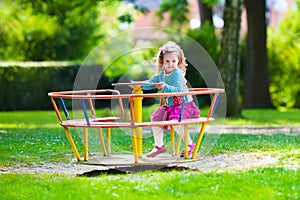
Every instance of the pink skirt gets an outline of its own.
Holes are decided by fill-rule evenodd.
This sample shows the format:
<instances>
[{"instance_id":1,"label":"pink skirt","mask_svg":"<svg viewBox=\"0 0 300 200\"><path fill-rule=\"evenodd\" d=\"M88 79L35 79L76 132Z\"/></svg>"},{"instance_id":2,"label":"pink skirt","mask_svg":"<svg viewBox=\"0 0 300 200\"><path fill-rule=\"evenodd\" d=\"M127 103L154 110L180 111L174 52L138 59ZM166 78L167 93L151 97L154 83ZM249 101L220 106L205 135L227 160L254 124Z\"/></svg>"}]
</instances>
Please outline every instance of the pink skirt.
<instances>
[{"instance_id":1,"label":"pink skirt","mask_svg":"<svg viewBox=\"0 0 300 200\"><path fill-rule=\"evenodd\" d=\"M178 120L180 116L181 106L181 105L176 105L171 106L162 106L157 109L152 115L151 117L152 121L163 121L174 120ZM194 101L190 101L184 105L184 111L183 109L182 119L199 118L200 116L200 111L196 105L195 105ZM166 131L168 127L164 127L166 126L163 127Z\"/></svg>"}]
</instances>

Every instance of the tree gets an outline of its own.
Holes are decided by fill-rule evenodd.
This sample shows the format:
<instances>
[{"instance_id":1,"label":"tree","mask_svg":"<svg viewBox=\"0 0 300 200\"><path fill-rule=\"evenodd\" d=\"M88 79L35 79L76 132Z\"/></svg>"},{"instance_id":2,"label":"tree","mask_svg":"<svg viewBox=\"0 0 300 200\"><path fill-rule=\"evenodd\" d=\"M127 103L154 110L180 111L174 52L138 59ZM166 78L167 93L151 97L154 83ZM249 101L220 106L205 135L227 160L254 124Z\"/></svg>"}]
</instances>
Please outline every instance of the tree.
<instances>
[{"instance_id":1,"label":"tree","mask_svg":"<svg viewBox=\"0 0 300 200\"><path fill-rule=\"evenodd\" d=\"M102 24L99 20L99 8L98 4L99 0L76 0L72 1L66 0L18 0L12 1L6 0L0 12L2 17L1 22L0 31L2 35L0 39L2 44L1 49L6 49L1 51L2 59L10 60L10 59L23 61L30 60L36 61L45 60L72 60L84 58L89 51L94 47L104 35L100 28Z\"/></svg>"},{"instance_id":2,"label":"tree","mask_svg":"<svg viewBox=\"0 0 300 200\"><path fill-rule=\"evenodd\" d=\"M227 115L230 116L241 115L241 104L239 94L239 89L240 83L239 79L240 67L240 37L239 33L240 31L241 15L243 0L227 0L225 9L224 16L225 25L222 32L221 45L221 50L218 64L225 86L226 93L227 99ZM210 21L209 12L206 12L208 7L213 5L217 1L213 0L199 0L198 2L200 11L204 11L201 16L202 16L202 21ZM165 9L166 5L164 6L163 12L179 13L178 6L173 9L174 6L168 6L168 9ZM192 36L199 35L197 32L203 28L201 26L199 30L195 29L195 33L189 31L188 34ZM180 16L186 16L185 14L181 13ZM186 5L186 1L184 1L182 5ZM167 4L170 1L163 1ZM216 47L216 53L218 48Z\"/></svg>"},{"instance_id":3,"label":"tree","mask_svg":"<svg viewBox=\"0 0 300 200\"><path fill-rule=\"evenodd\" d=\"M264 14L265 16L265 1L259 1L259 5L250 0L246 3L251 4L250 13L248 17L248 29L250 32L248 36L247 59L245 87L244 89L245 93L245 106L252 104L258 107L262 105L265 107L271 107L270 98L268 90L268 78L266 54L266 36L265 32L266 28ZM244 0L226 0L223 19L225 24L222 32L221 45L221 52L219 58L218 65L222 75L225 86L227 97L227 115L230 116L241 115L242 103L239 89L240 87L240 30L241 16ZM205 12L201 16L208 19L211 18L206 13L205 5L211 5L216 2L213 0L198 0L199 7L200 11ZM256 82L257 78L259 78L259 83L252 87L252 83ZM258 95L255 92L255 88L261 88ZM262 66L262 73L256 71ZM169 7L170 12L179 12L173 10ZM260 12L255 12L257 7ZM257 24L260 28L255 27Z\"/></svg>"},{"instance_id":4,"label":"tree","mask_svg":"<svg viewBox=\"0 0 300 200\"><path fill-rule=\"evenodd\" d=\"M168 13L171 15L170 16L169 20L171 25L181 24L180 25L178 29L180 30L182 29L182 25L186 24L189 20L188 16L187 16L189 12L189 4L187 0L179 0L175 1L169 0L163 0L158 11L156 13L156 17L157 15L161 21L163 19L163 15L164 13ZM217 2L219 0L197 0L200 15L199 17L201 21L201 26L206 24L207 20L212 26L213 22L212 13L212 8L213 4Z\"/></svg>"},{"instance_id":5,"label":"tree","mask_svg":"<svg viewBox=\"0 0 300 200\"><path fill-rule=\"evenodd\" d=\"M240 65L240 33L241 15L243 3L243 0L227 0L225 6L224 17L224 27L222 31L221 46L221 50L218 64L224 83L226 92L227 100L227 116L236 116L241 114L241 103L239 99L239 95Z\"/></svg>"},{"instance_id":6,"label":"tree","mask_svg":"<svg viewBox=\"0 0 300 200\"><path fill-rule=\"evenodd\" d=\"M243 106L246 108L272 108L272 104L270 99L268 73L268 69L266 43L266 19L265 15L266 7L266 2L259 0L245 0L245 5L247 13L247 22L248 26L246 56L245 78L244 87L244 91Z\"/></svg>"},{"instance_id":7,"label":"tree","mask_svg":"<svg viewBox=\"0 0 300 200\"><path fill-rule=\"evenodd\" d=\"M186 31L186 34L191 37L202 45L210 55L214 59L212 60L216 61L218 56L219 48L217 36L215 35L215 31L212 19L212 6L220 0L198 0L198 6L200 14L199 18L201 19L201 26L195 29L185 28L189 20L188 16L189 10L189 5L187 0L173 1L167 0L163 0L158 11L157 10L156 15L162 21L164 13L169 13L170 17L169 21L172 26L178 27L177 30L182 31Z\"/></svg>"},{"instance_id":8,"label":"tree","mask_svg":"<svg viewBox=\"0 0 300 200\"><path fill-rule=\"evenodd\" d=\"M198 4L200 13L201 26L202 26L208 21L212 26L213 24L213 17L212 8L212 4L215 3L215 0L211 1L212 0L198 0Z\"/></svg>"}]
</instances>

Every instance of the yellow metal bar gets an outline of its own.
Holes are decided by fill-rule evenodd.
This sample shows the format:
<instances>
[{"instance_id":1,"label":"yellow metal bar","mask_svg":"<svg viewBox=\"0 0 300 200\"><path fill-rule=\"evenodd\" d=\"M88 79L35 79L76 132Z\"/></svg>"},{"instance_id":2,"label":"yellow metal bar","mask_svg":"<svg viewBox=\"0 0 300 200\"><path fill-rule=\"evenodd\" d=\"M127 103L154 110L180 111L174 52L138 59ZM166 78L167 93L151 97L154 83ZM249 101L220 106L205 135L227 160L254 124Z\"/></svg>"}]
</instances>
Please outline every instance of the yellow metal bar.
<instances>
[{"instance_id":1,"label":"yellow metal bar","mask_svg":"<svg viewBox=\"0 0 300 200\"><path fill-rule=\"evenodd\" d=\"M97 129L100 140L101 145L104 157L105 156L107 156L107 150L106 149L104 140L101 128L99 128Z\"/></svg>"},{"instance_id":2,"label":"yellow metal bar","mask_svg":"<svg viewBox=\"0 0 300 200\"><path fill-rule=\"evenodd\" d=\"M184 125L184 158L187 159L188 157L188 125Z\"/></svg>"},{"instance_id":3,"label":"yellow metal bar","mask_svg":"<svg viewBox=\"0 0 300 200\"><path fill-rule=\"evenodd\" d=\"M138 156L141 157L142 157L142 128L140 127L135 129L138 129L136 130L137 136L137 144Z\"/></svg>"},{"instance_id":4,"label":"yellow metal bar","mask_svg":"<svg viewBox=\"0 0 300 200\"><path fill-rule=\"evenodd\" d=\"M64 127L65 132L71 146L76 157L79 162L81 159L75 144L70 133L69 129L66 127Z\"/></svg>"},{"instance_id":5,"label":"yellow metal bar","mask_svg":"<svg viewBox=\"0 0 300 200\"><path fill-rule=\"evenodd\" d=\"M88 128L84 128L84 161L87 161L88 159Z\"/></svg>"},{"instance_id":6,"label":"yellow metal bar","mask_svg":"<svg viewBox=\"0 0 300 200\"><path fill-rule=\"evenodd\" d=\"M203 123L205 124L202 124L201 130L200 130L198 138L196 143L195 148L194 150L191 158L193 159L195 158L201 143L204 133L205 129L207 125L207 123Z\"/></svg>"},{"instance_id":7,"label":"yellow metal bar","mask_svg":"<svg viewBox=\"0 0 300 200\"><path fill-rule=\"evenodd\" d=\"M182 138L179 136L178 137L175 151L175 155L178 155L181 143Z\"/></svg>"},{"instance_id":8,"label":"yellow metal bar","mask_svg":"<svg viewBox=\"0 0 300 200\"><path fill-rule=\"evenodd\" d=\"M171 151L172 155L175 155L175 151L174 138L174 127L171 126L170 131L170 135L171 147Z\"/></svg>"},{"instance_id":9,"label":"yellow metal bar","mask_svg":"<svg viewBox=\"0 0 300 200\"><path fill-rule=\"evenodd\" d=\"M111 154L111 128L107 128L107 149L108 151L107 152L109 157Z\"/></svg>"},{"instance_id":10,"label":"yellow metal bar","mask_svg":"<svg viewBox=\"0 0 300 200\"><path fill-rule=\"evenodd\" d=\"M142 122L142 97L135 97L134 99L133 97L134 107L134 121L137 122ZM143 128L140 127L136 128L137 144L137 148L138 156L142 156L142 129ZM133 91L132 93L135 94L143 94L143 92L141 86L136 86Z\"/></svg>"},{"instance_id":11,"label":"yellow metal bar","mask_svg":"<svg viewBox=\"0 0 300 200\"><path fill-rule=\"evenodd\" d=\"M134 156L135 164L139 163L138 162L138 154L137 141L136 132L136 128L132 128L132 141Z\"/></svg>"}]
</instances>

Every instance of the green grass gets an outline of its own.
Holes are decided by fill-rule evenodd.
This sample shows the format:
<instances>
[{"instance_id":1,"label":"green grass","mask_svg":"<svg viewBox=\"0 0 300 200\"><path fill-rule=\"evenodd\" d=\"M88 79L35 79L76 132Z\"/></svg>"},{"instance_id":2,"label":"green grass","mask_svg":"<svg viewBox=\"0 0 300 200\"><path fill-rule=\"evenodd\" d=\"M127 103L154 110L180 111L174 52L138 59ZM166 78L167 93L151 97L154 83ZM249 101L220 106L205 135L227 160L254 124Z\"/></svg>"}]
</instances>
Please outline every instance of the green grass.
<instances>
[{"instance_id":1,"label":"green grass","mask_svg":"<svg viewBox=\"0 0 300 200\"><path fill-rule=\"evenodd\" d=\"M59 124L59 121L56 116L55 112L51 110L52 111L18 111L0 112L0 131L1 129L12 128L27 129L38 128L61 128Z\"/></svg>"},{"instance_id":2,"label":"green grass","mask_svg":"<svg viewBox=\"0 0 300 200\"><path fill-rule=\"evenodd\" d=\"M58 128L54 129L46 128L41 129L37 128L23 129L14 129L11 128L3 130L0 134L0 166L23 165L31 165L32 163L55 162L69 162L73 155L70 146L62 128ZM78 143L80 140L75 133L74 138Z\"/></svg>"},{"instance_id":3,"label":"green grass","mask_svg":"<svg viewBox=\"0 0 300 200\"><path fill-rule=\"evenodd\" d=\"M67 162L74 156L63 129L59 124L54 111L17 111L15 112L0 112L0 166L7 166L20 164L27 165L34 163L57 162ZM211 142L216 142L213 149L208 153L212 154L223 153L246 152L261 151L277 154L281 151L295 159L299 157L299 136L274 134L275 135L251 135L225 134L220 136L205 136L204 141L214 137L217 138ZM283 122L297 126L299 122L297 116L300 116L300 110L290 110L283 112L272 110L243 110L244 119L229 119L230 124L238 124L240 120L245 120L249 123L255 124L259 121L264 121L270 124L279 125ZM132 152L131 136L124 134L124 130L114 130L113 132L112 143L116 146L115 151L120 151L124 150ZM101 151L98 136L95 131L91 130L89 145L90 150ZM70 129L80 153L83 151L82 134L77 132L79 130ZM152 148L152 137L145 137L143 143L145 152ZM169 136L164 137L167 141ZM291 156L289 152L294 152Z\"/></svg>"},{"instance_id":4,"label":"green grass","mask_svg":"<svg viewBox=\"0 0 300 200\"><path fill-rule=\"evenodd\" d=\"M300 169L284 167L292 164L296 166L300 164L300 135L292 135L276 134L270 135L258 134L254 135L240 134L224 134L215 136L217 140L209 153L211 155L222 153L230 154L241 153L258 152L262 155L279 156L280 162L272 167L260 168L244 171L232 170L228 171L218 170L207 173L196 171L170 172L166 173L158 172L147 172L122 175L103 175L91 178L54 174L50 175L44 174L24 174L6 173L0 174L0 199L104 199L149 199L153 198L162 199L238 199L300 199ZM46 164L50 162L64 162L69 163L74 156L63 129L59 124L54 111L19 111L15 112L0 112L0 167L17 166L28 166L35 163ZM271 110L245 110L241 119L226 119L225 124L236 125L299 126L300 110L290 110L283 112ZM130 137L124 137L124 132L114 130L112 140L113 145L129 151L132 149ZM89 147L100 150L97 134L91 131ZM79 151L82 156L83 149L81 133L76 133L72 130L73 136ZM144 151L152 147L153 138L144 138ZM215 135L205 135L204 141ZM144 113L150 113L146 109ZM164 138L168 141L168 135ZM116 137L119 133L120 137Z\"/></svg>"},{"instance_id":5,"label":"green grass","mask_svg":"<svg viewBox=\"0 0 300 200\"><path fill-rule=\"evenodd\" d=\"M91 178L68 176L70 175L37 175L25 174L21 175L15 174L0 174L0 199L67 199L128 199L132 200L137 199L182 199L218 199L222 200L231 199L251 199L255 200L260 199L300 199L300 185L296 183L300 180L300 171L296 170L281 168L265 168L246 171L224 172L220 173L216 172L205 173L189 171L179 172L169 172L165 173L157 172L156 173L148 172L125 175L104 175Z\"/></svg>"},{"instance_id":6,"label":"green grass","mask_svg":"<svg viewBox=\"0 0 300 200\"><path fill-rule=\"evenodd\" d=\"M225 125L234 125L238 126L247 125L252 125L275 126L300 126L300 109L290 109L285 111L281 111L269 109L251 109L247 110L242 110L242 118L225 118ZM52 111L22 111L4 112L0 112L0 129L3 128L49 128L60 127L55 112L51 110ZM144 120L149 120L149 116L154 107L144 107L143 112L143 116ZM207 113L207 108L202 108L200 113ZM101 110L100 113L105 115L108 112L105 110Z\"/></svg>"},{"instance_id":7,"label":"green grass","mask_svg":"<svg viewBox=\"0 0 300 200\"><path fill-rule=\"evenodd\" d=\"M30 165L34 163L61 162L69 162L74 156L64 132L62 128L25 129L10 129L5 129L5 132L0 133L0 167L16 165ZM300 135L284 135L280 134L270 135L250 135L228 134L224 134L219 137L213 148L209 153L211 155L221 153L235 153L261 151L276 155L280 152L283 154L291 154L288 152L293 152L289 157L300 161L300 151L299 147L300 139ZM112 144L118 148L113 148L113 153L117 153L119 151L125 151L132 152L131 140L131 136L124 136L123 132L113 130ZM89 142L89 148L91 152L96 151L101 151L97 134L90 133L91 138ZM83 151L82 134L73 131L73 137L81 156ZM149 137L144 139L143 144L145 153L152 148L153 138ZM210 135L204 137L204 141L206 141L206 137L215 137ZM168 140L169 135L167 135L164 140Z\"/></svg>"},{"instance_id":8,"label":"green grass","mask_svg":"<svg viewBox=\"0 0 300 200\"><path fill-rule=\"evenodd\" d=\"M279 156L280 164L284 164L286 163L300 165L300 135L293 135L275 134L271 135L257 134L253 135L253 134L248 135L246 134L225 134L220 136L216 144L210 153L210 154L214 154L223 153L232 154L240 152L241 153L258 152L262 154L274 156Z\"/></svg>"},{"instance_id":9,"label":"green grass","mask_svg":"<svg viewBox=\"0 0 300 200\"><path fill-rule=\"evenodd\" d=\"M283 111L276 110L270 109L247 109L242 111L242 117L240 118L226 118L225 123L227 125L238 125L236 126L245 125L249 125L270 126L300 126L300 109L291 109Z\"/></svg>"}]
</instances>

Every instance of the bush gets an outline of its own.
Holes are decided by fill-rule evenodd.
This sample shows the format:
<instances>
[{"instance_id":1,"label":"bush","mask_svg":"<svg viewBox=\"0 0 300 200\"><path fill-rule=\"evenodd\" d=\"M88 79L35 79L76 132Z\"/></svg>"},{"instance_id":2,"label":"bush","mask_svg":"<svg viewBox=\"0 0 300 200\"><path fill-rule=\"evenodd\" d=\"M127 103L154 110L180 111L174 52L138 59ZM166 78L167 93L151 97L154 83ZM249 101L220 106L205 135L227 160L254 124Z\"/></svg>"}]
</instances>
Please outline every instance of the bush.
<instances>
[{"instance_id":1,"label":"bush","mask_svg":"<svg viewBox=\"0 0 300 200\"><path fill-rule=\"evenodd\" d=\"M80 65L75 63L57 62L41 62L37 63L29 62L27 63L2 63L0 67L0 94L1 98L0 105L0 110L4 111L13 110L30 110L53 109L47 92L67 90L72 90L77 73ZM109 83L104 81L103 81L101 86L108 87ZM98 66L90 66L98 70L103 70Z\"/></svg>"},{"instance_id":2,"label":"bush","mask_svg":"<svg viewBox=\"0 0 300 200\"><path fill-rule=\"evenodd\" d=\"M200 44L201 44L203 48L207 51L210 56L211 56L215 63L218 63L218 61L220 50L220 44L218 39L215 33L215 30L213 26L207 22L208 23L206 23L198 29L191 29L187 31L187 35L195 40Z\"/></svg>"},{"instance_id":3,"label":"bush","mask_svg":"<svg viewBox=\"0 0 300 200\"><path fill-rule=\"evenodd\" d=\"M1 98L0 105L0 111L23 110L52 110L53 108L48 93L56 91L95 89L113 89L112 83L118 82L121 76L108 77L103 71L103 67L99 65L87 65L70 62L0 62L0 94ZM101 105L96 105L98 109L110 106L110 102L102 102ZM149 98L144 100L142 104L146 105L153 104L153 99ZM79 69L84 70L79 73L86 73L88 77L82 77L78 78L77 75ZM122 75L123 80L130 80L127 75ZM130 94L131 90L128 86L128 89L124 91ZM78 84L74 87L74 83ZM97 83L95 87L94 83Z\"/></svg>"},{"instance_id":4,"label":"bush","mask_svg":"<svg viewBox=\"0 0 300 200\"><path fill-rule=\"evenodd\" d=\"M268 52L270 75L270 91L273 104L278 108L283 108L300 107L300 87L299 82L300 60L300 40L299 36L300 28L300 21L298 17L300 13L299 9L296 11L290 12L287 18L281 21L280 25L277 30L272 27L269 28L268 37Z\"/></svg>"}]
</instances>

